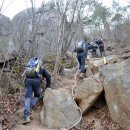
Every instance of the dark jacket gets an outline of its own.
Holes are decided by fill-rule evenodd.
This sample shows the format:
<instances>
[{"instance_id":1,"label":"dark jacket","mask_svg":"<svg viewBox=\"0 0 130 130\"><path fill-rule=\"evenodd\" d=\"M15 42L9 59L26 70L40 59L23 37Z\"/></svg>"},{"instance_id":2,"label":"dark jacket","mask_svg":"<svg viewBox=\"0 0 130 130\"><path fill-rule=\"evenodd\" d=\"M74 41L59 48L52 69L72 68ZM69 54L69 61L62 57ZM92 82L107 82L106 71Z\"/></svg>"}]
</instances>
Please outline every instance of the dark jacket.
<instances>
[{"instance_id":1,"label":"dark jacket","mask_svg":"<svg viewBox=\"0 0 130 130\"><path fill-rule=\"evenodd\" d=\"M40 68L39 74L34 77L35 78L28 77L27 76L25 80L28 79L34 79L37 80L35 79L40 80L42 81L45 77L46 81L46 87L51 87L51 76L47 70L43 68Z\"/></svg>"},{"instance_id":2,"label":"dark jacket","mask_svg":"<svg viewBox=\"0 0 130 130\"><path fill-rule=\"evenodd\" d=\"M74 50L74 52L77 52L77 54L80 53L86 53L87 55L88 51L88 50L93 49L93 45L89 44L90 43L86 43L83 41L81 42L84 42L83 46L83 51L81 52L78 51L76 47Z\"/></svg>"},{"instance_id":3,"label":"dark jacket","mask_svg":"<svg viewBox=\"0 0 130 130\"><path fill-rule=\"evenodd\" d=\"M105 45L104 44L104 42L100 39L94 42L99 46Z\"/></svg>"},{"instance_id":4,"label":"dark jacket","mask_svg":"<svg viewBox=\"0 0 130 130\"><path fill-rule=\"evenodd\" d=\"M48 71L43 68L41 70L42 77L45 78L46 78L46 87L50 87L51 85L51 76L48 72Z\"/></svg>"}]
</instances>

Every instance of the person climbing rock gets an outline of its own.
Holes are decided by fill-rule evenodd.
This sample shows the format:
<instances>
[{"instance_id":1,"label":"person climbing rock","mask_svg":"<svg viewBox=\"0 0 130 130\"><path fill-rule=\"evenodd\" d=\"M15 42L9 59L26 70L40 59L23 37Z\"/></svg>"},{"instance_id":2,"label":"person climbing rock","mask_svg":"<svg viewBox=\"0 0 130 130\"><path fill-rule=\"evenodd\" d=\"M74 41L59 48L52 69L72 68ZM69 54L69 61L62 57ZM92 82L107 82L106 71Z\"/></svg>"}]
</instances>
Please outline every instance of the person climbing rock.
<instances>
[{"instance_id":1,"label":"person climbing rock","mask_svg":"<svg viewBox=\"0 0 130 130\"><path fill-rule=\"evenodd\" d=\"M34 106L36 106L39 101L40 97L40 87L42 80L43 76L46 80L46 88L50 88L51 86L51 76L47 70L43 68L42 67L42 63L40 59L36 57L34 58L32 58L29 62L26 67L26 71L25 75L26 73L25 86L25 104L24 115L24 119L22 123L23 125L30 122L30 118L31 110ZM34 92L34 97L32 97L32 95Z\"/></svg>"},{"instance_id":2,"label":"person climbing rock","mask_svg":"<svg viewBox=\"0 0 130 130\"><path fill-rule=\"evenodd\" d=\"M84 40L78 43L76 49L75 47L74 52L77 52L77 59L79 63L79 74L80 72L79 77L80 78L84 78L85 72L86 74L85 62L87 58L87 56L88 50L93 48L93 46L87 43L87 39L84 35L83 39Z\"/></svg>"},{"instance_id":3,"label":"person climbing rock","mask_svg":"<svg viewBox=\"0 0 130 130\"><path fill-rule=\"evenodd\" d=\"M102 56L100 57L105 56L104 43L102 39L99 39L94 42L98 45L100 52L100 56Z\"/></svg>"}]
</instances>

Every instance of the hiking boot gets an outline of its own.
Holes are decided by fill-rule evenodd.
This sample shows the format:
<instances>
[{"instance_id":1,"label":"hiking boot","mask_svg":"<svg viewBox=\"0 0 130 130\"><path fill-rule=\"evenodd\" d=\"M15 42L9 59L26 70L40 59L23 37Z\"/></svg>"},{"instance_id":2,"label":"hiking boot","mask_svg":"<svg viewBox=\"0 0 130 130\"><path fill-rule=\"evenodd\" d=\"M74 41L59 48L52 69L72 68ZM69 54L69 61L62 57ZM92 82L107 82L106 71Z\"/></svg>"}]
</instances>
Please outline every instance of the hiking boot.
<instances>
[{"instance_id":1,"label":"hiking boot","mask_svg":"<svg viewBox=\"0 0 130 130\"><path fill-rule=\"evenodd\" d=\"M79 76L80 80L81 79L85 78L85 74L84 73L80 73Z\"/></svg>"},{"instance_id":2,"label":"hiking boot","mask_svg":"<svg viewBox=\"0 0 130 130\"><path fill-rule=\"evenodd\" d=\"M30 123L30 117L26 117L26 119L25 117L22 123L23 125L27 125L25 124Z\"/></svg>"}]
</instances>

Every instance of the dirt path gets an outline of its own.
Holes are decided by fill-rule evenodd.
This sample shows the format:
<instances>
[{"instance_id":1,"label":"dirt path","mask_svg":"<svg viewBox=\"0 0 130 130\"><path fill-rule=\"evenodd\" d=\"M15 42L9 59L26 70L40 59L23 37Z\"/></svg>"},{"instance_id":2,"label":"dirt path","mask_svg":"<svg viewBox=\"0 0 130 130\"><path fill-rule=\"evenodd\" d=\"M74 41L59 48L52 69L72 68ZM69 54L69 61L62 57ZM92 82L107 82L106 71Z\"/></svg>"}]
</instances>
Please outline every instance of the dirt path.
<instances>
[{"instance_id":1,"label":"dirt path","mask_svg":"<svg viewBox=\"0 0 130 130\"><path fill-rule=\"evenodd\" d=\"M70 130L123 130L119 125L113 122L110 116L109 111L107 106L106 104L103 108L99 109L93 108L85 115L83 117L82 124L81 122L80 126L78 126Z\"/></svg>"},{"instance_id":2,"label":"dirt path","mask_svg":"<svg viewBox=\"0 0 130 130\"><path fill-rule=\"evenodd\" d=\"M23 113L23 109L22 108L20 112L16 114L16 122L17 120L16 125L12 130L57 130L55 129L51 129L47 128L44 124L41 123L40 118L40 113L42 109L43 104L42 101L33 109L30 119L31 119L31 122L25 125L23 125L21 124L23 119L22 117Z\"/></svg>"},{"instance_id":3,"label":"dirt path","mask_svg":"<svg viewBox=\"0 0 130 130\"><path fill-rule=\"evenodd\" d=\"M16 128L13 129L15 130L57 130L55 129L50 129L42 125L41 125L40 121L39 121L35 119L36 120L32 120L30 124L24 125L19 124Z\"/></svg>"}]
</instances>

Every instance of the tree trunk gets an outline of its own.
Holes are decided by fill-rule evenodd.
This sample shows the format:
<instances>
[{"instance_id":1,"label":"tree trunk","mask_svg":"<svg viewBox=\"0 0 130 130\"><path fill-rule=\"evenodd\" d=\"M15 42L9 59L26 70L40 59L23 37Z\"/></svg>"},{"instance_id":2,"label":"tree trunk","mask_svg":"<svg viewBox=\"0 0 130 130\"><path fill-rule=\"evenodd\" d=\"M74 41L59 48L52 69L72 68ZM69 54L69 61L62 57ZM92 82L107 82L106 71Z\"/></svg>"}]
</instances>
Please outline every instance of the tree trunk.
<instances>
[{"instance_id":1,"label":"tree trunk","mask_svg":"<svg viewBox=\"0 0 130 130\"><path fill-rule=\"evenodd\" d=\"M53 73L53 77L55 81L57 78L59 67L61 58L62 50L63 42L64 28L64 19L63 17L63 22L61 23L61 27L59 31L58 42L57 46L58 44L57 48L57 54L56 61Z\"/></svg>"}]
</instances>

